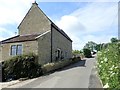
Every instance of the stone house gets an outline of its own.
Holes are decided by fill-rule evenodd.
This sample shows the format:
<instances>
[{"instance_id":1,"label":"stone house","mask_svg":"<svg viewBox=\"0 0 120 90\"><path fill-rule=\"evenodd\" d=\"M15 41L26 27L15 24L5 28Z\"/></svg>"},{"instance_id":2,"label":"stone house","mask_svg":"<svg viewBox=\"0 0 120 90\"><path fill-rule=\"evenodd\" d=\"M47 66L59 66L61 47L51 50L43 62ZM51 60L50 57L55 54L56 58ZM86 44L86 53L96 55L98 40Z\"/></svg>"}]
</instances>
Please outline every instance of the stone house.
<instances>
[{"instance_id":1,"label":"stone house","mask_svg":"<svg viewBox=\"0 0 120 90\"><path fill-rule=\"evenodd\" d=\"M24 54L33 53L37 54L39 58L38 61L39 64L44 64L46 63L55 61L63 59L68 59L72 57L72 41L65 32L55 25L43 12L38 6L38 5L35 1L35 4L34 2L26 15L18 27L19 33L20 34L14 37L9 38L0 42L0 60L2 61L7 60L12 57L18 55Z\"/></svg>"}]
</instances>

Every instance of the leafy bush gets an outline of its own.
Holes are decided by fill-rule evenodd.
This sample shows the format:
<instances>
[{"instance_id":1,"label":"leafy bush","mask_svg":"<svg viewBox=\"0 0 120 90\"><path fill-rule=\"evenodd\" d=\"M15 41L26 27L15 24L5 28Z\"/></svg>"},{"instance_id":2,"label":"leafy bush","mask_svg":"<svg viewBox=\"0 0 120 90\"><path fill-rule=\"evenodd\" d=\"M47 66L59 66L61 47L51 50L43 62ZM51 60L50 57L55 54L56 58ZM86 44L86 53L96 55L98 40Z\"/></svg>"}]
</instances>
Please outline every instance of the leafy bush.
<instances>
[{"instance_id":1,"label":"leafy bush","mask_svg":"<svg viewBox=\"0 0 120 90\"><path fill-rule=\"evenodd\" d=\"M85 57L90 58L92 57L91 52L89 49L85 48L84 47L83 52Z\"/></svg>"},{"instance_id":2,"label":"leafy bush","mask_svg":"<svg viewBox=\"0 0 120 90\"><path fill-rule=\"evenodd\" d=\"M64 67L73 63L75 63L81 60L80 57L75 57L77 58L73 58L69 60L64 60L56 62L50 63L48 63L42 66L43 73L45 73L59 69Z\"/></svg>"},{"instance_id":3,"label":"leafy bush","mask_svg":"<svg viewBox=\"0 0 120 90\"><path fill-rule=\"evenodd\" d=\"M82 50L78 51L80 50L74 50L72 51L73 57L74 58L79 57L84 58L84 55Z\"/></svg>"},{"instance_id":4,"label":"leafy bush","mask_svg":"<svg viewBox=\"0 0 120 90\"><path fill-rule=\"evenodd\" d=\"M112 43L114 44L109 44L108 47L99 52L98 53L98 68L100 77L104 86L106 85L110 87L109 88L115 89L115 88L119 89L118 88L120 89L120 43Z\"/></svg>"},{"instance_id":5,"label":"leafy bush","mask_svg":"<svg viewBox=\"0 0 120 90\"><path fill-rule=\"evenodd\" d=\"M32 54L24 55L16 56L12 58L9 60L4 61L2 69L4 70L2 70L3 72L3 76L2 74L3 78L3 82L4 81L11 79L16 79L14 80L21 78L27 78L25 77L31 78L39 76L42 74L41 65L37 64L37 57L36 55L31 53Z\"/></svg>"},{"instance_id":6,"label":"leafy bush","mask_svg":"<svg viewBox=\"0 0 120 90\"><path fill-rule=\"evenodd\" d=\"M37 63L37 56L34 54L30 54L28 55L24 55L16 56L12 58L9 60L4 61L2 69L3 73L2 72L3 76L3 81L7 81L11 80L15 79L14 80L22 78L32 78L37 77L48 72L56 70L64 67L68 65L79 61L80 59L80 57L73 58L69 60L63 60L56 62L46 64L42 66Z\"/></svg>"}]
</instances>

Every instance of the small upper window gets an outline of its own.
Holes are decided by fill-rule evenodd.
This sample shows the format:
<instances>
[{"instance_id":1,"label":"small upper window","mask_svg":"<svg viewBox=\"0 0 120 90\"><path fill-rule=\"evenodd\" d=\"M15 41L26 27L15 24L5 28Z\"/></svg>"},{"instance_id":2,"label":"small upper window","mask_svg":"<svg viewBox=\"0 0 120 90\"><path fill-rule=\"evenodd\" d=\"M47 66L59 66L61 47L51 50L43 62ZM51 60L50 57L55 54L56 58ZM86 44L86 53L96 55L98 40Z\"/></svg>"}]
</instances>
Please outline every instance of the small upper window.
<instances>
[{"instance_id":1,"label":"small upper window","mask_svg":"<svg viewBox=\"0 0 120 90\"><path fill-rule=\"evenodd\" d=\"M22 53L22 45L12 45L11 48L11 55L16 56L17 55L21 55Z\"/></svg>"}]
</instances>

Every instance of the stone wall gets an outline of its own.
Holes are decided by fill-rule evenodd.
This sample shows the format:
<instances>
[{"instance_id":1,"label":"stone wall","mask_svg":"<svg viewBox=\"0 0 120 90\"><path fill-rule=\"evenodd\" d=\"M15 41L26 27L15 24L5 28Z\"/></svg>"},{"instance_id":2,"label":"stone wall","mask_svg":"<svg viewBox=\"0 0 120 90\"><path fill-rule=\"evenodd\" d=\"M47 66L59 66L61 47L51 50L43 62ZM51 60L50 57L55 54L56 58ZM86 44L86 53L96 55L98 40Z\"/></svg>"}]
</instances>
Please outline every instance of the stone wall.
<instances>
[{"instance_id":1,"label":"stone wall","mask_svg":"<svg viewBox=\"0 0 120 90\"><path fill-rule=\"evenodd\" d=\"M0 49L0 56L1 54L2 53L2 57L0 57L0 60L6 60L12 57L10 54L11 45L20 44L24 45L23 46L23 54L26 54L32 52L36 54L38 54L39 58L39 61L37 61L41 64L44 64L50 62L51 62L51 52L52 54L52 60L55 61L56 57L56 50L59 49L63 52L64 59L67 59L72 57L72 42L70 41L60 33L56 30L54 29L56 28L52 28L52 46L51 45L51 22L38 6L37 4L33 4L29 11L26 15L25 17L18 27L19 31L19 35L34 34L40 34L38 33L42 34L45 33L45 34L39 37L38 40L39 41L29 41L17 43L12 43L2 44L2 52L1 51ZM52 47L52 51L51 48L51 46Z\"/></svg>"},{"instance_id":2,"label":"stone wall","mask_svg":"<svg viewBox=\"0 0 120 90\"><path fill-rule=\"evenodd\" d=\"M10 55L11 49L11 45L15 45L22 44L23 48L22 49L22 53L24 54L33 53L38 54L38 42L36 41L26 41L26 42L12 43L2 44L1 48L2 46L2 56L0 60L1 60L1 61L10 59L12 57L14 57Z\"/></svg>"},{"instance_id":3,"label":"stone wall","mask_svg":"<svg viewBox=\"0 0 120 90\"><path fill-rule=\"evenodd\" d=\"M2 45L0 43L0 63L2 60Z\"/></svg>"},{"instance_id":4,"label":"stone wall","mask_svg":"<svg viewBox=\"0 0 120 90\"><path fill-rule=\"evenodd\" d=\"M49 62L51 62L51 31L48 32L40 37L38 39L38 51L39 61L38 59L39 64L45 64Z\"/></svg>"},{"instance_id":5,"label":"stone wall","mask_svg":"<svg viewBox=\"0 0 120 90\"><path fill-rule=\"evenodd\" d=\"M52 28L52 60L55 61L56 59L56 54L58 49L60 49L61 53L62 51L62 55L64 58L62 59L68 59L72 57L72 42L70 41L60 33L53 27Z\"/></svg>"},{"instance_id":6,"label":"stone wall","mask_svg":"<svg viewBox=\"0 0 120 90\"><path fill-rule=\"evenodd\" d=\"M18 28L19 29L19 33L20 35L33 34L43 33L49 30L50 28L51 22L49 20L43 13L36 4L33 4L29 11L26 15L25 17L21 23Z\"/></svg>"}]
</instances>

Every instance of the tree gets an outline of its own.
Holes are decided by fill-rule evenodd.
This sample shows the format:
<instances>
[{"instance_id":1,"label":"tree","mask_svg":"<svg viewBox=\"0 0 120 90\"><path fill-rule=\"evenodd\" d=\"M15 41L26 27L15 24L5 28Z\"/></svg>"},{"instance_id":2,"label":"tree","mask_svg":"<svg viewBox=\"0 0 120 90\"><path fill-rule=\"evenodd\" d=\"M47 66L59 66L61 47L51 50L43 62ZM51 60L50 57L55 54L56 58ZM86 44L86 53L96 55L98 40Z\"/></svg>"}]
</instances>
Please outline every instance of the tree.
<instances>
[{"instance_id":1,"label":"tree","mask_svg":"<svg viewBox=\"0 0 120 90\"><path fill-rule=\"evenodd\" d=\"M118 39L116 38L111 38L111 43L119 42L118 41Z\"/></svg>"},{"instance_id":2,"label":"tree","mask_svg":"<svg viewBox=\"0 0 120 90\"><path fill-rule=\"evenodd\" d=\"M95 50L99 51L102 50L102 49L107 47L108 45L108 43L104 44L106 43L101 43L103 44L97 44L95 48Z\"/></svg>"},{"instance_id":3,"label":"tree","mask_svg":"<svg viewBox=\"0 0 120 90\"><path fill-rule=\"evenodd\" d=\"M95 50L100 51L102 46L102 44L97 44L95 48Z\"/></svg>"},{"instance_id":4,"label":"tree","mask_svg":"<svg viewBox=\"0 0 120 90\"><path fill-rule=\"evenodd\" d=\"M95 42L91 41L87 42L89 43L85 43L87 44L83 47L88 49L90 50L93 51L96 49L97 44Z\"/></svg>"},{"instance_id":5,"label":"tree","mask_svg":"<svg viewBox=\"0 0 120 90\"><path fill-rule=\"evenodd\" d=\"M85 57L90 58L92 57L91 52L89 49L85 48L84 47L83 52Z\"/></svg>"}]
</instances>

